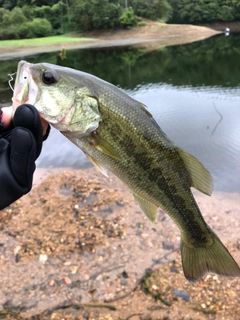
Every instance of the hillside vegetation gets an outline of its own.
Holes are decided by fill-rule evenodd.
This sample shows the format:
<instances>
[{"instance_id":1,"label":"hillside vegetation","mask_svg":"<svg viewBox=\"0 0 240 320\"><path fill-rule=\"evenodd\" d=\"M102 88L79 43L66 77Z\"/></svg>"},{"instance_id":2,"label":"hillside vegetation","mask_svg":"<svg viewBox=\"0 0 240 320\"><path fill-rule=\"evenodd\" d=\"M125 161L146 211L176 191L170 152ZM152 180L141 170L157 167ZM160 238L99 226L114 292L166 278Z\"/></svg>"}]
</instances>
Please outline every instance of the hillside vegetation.
<instances>
[{"instance_id":1,"label":"hillside vegetation","mask_svg":"<svg viewBox=\"0 0 240 320\"><path fill-rule=\"evenodd\" d=\"M137 25L144 25L145 21L141 18L157 21L172 23L184 23L199 24L211 22L234 21L240 19L240 0L193 0L195 1L184 0L90 0L0 0L0 40L13 39L21 39L43 37L63 34L70 31L74 31L78 33L91 30L108 29L130 28Z\"/></svg>"}]
</instances>

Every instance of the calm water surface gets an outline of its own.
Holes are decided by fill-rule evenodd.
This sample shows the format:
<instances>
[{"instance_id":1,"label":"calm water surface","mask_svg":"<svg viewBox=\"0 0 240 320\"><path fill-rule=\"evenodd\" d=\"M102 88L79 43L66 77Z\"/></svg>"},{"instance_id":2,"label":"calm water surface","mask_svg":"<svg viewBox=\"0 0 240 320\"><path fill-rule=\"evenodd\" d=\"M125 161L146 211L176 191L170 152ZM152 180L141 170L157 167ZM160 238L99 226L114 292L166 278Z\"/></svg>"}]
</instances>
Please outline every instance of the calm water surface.
<instances>
[{"instance_id":1,"label":"calm water surface","mask_svg":"<svg viewBox=\"0 0 240 320\"><path fill-rule=\"evenodd\" d=\"M139 49L131 47L67 51L67 60L60 61L59 53L43 54L25 58L30 62L40 62L44 61L79 69L96 75L116 85L131 96L147 105L160 126L174 142L198 158L209 170L212 174L214 179L214 190L233 192L240 192L240 84L240 36L231 36L226 38L222 35L207 40L186 45L174 46L149 52L144 49ZM74 167L79 168L89 166L89 162L80 150L63 137L59 132L53 129L51 135L44 145L43 151L37 162L38 167ZM0 61L0 88L7 88L7 74L16 71L18 60L8 61ZM1 102L9 102L12 94L10 90L1 90Z\"/></svg>"}]
</instances>

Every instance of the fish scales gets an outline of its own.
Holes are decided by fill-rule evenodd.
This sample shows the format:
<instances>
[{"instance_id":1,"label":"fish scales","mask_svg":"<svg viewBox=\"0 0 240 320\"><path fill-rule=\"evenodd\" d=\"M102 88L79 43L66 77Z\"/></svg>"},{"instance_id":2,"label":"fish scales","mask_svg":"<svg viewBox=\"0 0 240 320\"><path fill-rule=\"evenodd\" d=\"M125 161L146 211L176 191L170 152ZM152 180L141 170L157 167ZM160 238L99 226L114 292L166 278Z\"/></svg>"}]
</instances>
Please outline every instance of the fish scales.
<instances>
[{"instance_id":1,"label":"fish scales","mask_svg":"<svg viewBox=\"0 0 240 320\"><path fill-rule=\"evenodd\" d=\"M206 223L192 194L190 187L192 186L204 193L210 195L212 188L212 180L209 173L198 160L175 145L161 129L143 104L133 99L114 86L92 75L79 71L45 63L33 64L21 61L19 65L14 89L13 104L15 108L22 103L33 103L38 110L43 120L50 123L63 133L66 137L83 150L96 167L106 174L106 169L112 172L117 176L128 186L139 205L152 223L155 219L158 207L162 208L174 221L179 227L181 234L181 253L184 274L189 281L195 281L201 278L206 272L211 271L224 276L240 276L240 268L219 239Z\"/></svg>"},{"instance_id":2,"label":"fish scales","mask_svg":"<svg viewBox=\"0 0 240 320\"><path fill-rule=\"evenodd\" d=\"M118 141L116 150L123 159L129 159L126 162L120 161L109 156L92 147L90 153L88 137L84 143L82 139L75 142L80 148L101 161L108 169L112 171L125 182L132 191L153 203L167 212L177 224L182 232L199 241L206 230L206 225L192 195L188 183L185 183L183 195L183 184L178 181L189 181L188 173L177 151L169 141L160 143L159 138L159 128L157 131L154 125L149 128L145 128L142 120L141 109L138 126L142 127L141 133L131 126L131 114L128 120L123 126L125 130L121 128L122 119L110 110L111 116L108 109L101 112L102 108L106 108L100 104L100 111L103 116L101 123L97 132L111 144ZM201 219L201 223L198 222L194 223L194 218L197 213L197 219ZM133 120L136 120L137 114L133 114ZM171 157L171 163L167 160ZM169 170L173 172L169 176ZM160 156L163 152L165 156ZM176 187L181 184L181 188ZM138 108L136 113L140 110ZM188 227L186 230L186 223Z\"/></svg>"}]
</instances>

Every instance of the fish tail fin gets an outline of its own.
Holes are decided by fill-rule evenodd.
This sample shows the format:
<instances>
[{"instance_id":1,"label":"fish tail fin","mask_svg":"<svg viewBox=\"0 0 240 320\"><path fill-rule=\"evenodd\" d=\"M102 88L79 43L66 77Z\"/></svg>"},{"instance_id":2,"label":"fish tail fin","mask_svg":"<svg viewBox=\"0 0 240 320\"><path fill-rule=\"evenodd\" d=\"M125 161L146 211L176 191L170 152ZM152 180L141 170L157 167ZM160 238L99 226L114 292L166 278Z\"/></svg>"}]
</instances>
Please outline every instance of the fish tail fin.
<instances>
[{"instance_id":1,"label":"fish tail fin","mask_svg":"<svg viewBox=\"0 0 240 320\"><path fill-rule=\"evenodd\" d=\"M211 231L212 243L210 246L188 246L184 239L181 239L181 248L182 262L184 274L186 278L189 282L193 282L197 280L201 279L206 272L212 272L222 276L231 277L240 277L240 268L227 249L222 243L220 239Z\"/></svg>"}]
</instances>

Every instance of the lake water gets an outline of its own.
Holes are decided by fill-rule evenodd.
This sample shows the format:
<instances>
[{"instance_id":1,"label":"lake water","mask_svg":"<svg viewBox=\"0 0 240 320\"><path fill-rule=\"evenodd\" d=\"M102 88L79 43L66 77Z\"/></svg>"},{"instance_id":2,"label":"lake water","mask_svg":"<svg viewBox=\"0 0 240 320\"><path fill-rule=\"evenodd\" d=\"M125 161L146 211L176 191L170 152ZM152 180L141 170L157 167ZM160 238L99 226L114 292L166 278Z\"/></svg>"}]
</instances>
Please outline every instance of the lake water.
<instances>
[{"instance_id":1,"label":"lake water","mask_svg":"<svg viewBox=\"0 0 240 320\"><path fill-rule=\"evenodd\" d=\"M240 36L234 34L227 37L220 35L196 43L168 47L149 52L144 48L126 47L67 51L67 59L61 60L58 52L38 55L25 58L28 62L48 62L63 65L91 73L114 84L136 99L146 104L158 123L168 136L178 145L195 156L206 166L214 177L214 191L240 192L240 70ZM91 165L80 150L55 130L52 130L50 137L44 144L43 152L37 161L37 167L70 167L81 168ZM7 74L16 71L18 60L5 61L0 61L0 88L7 88ZM12 94L10 89L0 90L1 102L9 102Z\"/></svg>"}]
</instances>

